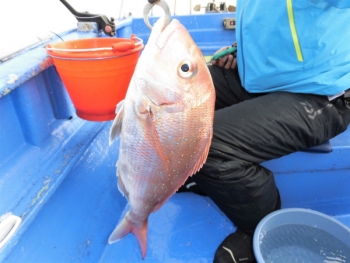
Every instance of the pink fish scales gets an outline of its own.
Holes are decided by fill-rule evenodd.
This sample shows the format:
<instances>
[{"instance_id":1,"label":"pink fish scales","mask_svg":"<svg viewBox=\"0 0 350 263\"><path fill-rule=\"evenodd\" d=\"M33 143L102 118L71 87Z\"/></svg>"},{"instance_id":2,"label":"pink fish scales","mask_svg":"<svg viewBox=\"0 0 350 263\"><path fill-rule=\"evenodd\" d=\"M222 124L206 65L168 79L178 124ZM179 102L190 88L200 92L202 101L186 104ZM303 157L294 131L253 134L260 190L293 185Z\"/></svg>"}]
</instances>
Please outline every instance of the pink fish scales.
<instances>
[{"instance_id":1,"label":"pink fish scales","mask_svg":"<svg viewBox=\"0 0 350 263\"><path fill-rule=\"evenodd\" d=\"M130 209L112 233L109 239L109 244L117 241L131 232L137 237L142 253L142 258L146 257L148 220L150 213L157 211L177 190L186 180L190 176L201 168L207 157L211 141L215 99L215 93L210 74L202 54L186 30L177 20L173 20L167 27L163 29L163 20L159 19L155 24L145 49L139 59L125 98L117 107L117 115L110 130L110 144L115 138L120 137L119 157L117 164L118 187L128 200Z\"/></svg>"}]
</instances>

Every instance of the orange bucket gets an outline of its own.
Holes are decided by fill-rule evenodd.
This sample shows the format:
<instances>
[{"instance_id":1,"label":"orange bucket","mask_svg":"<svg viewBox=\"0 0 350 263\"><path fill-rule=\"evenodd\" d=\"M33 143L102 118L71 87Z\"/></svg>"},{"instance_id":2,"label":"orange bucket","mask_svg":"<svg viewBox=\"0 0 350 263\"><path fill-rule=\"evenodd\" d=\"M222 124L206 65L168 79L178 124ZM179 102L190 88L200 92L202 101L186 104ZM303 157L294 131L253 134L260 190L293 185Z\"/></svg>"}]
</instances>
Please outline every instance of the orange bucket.
<instances>
[{"instance_id":1,"label":"orange bucket","mask_svg":"<svg viewBox=\"0 0 350 263\"><path fill-rule=\"evenodd\" d=\"M82 119L94 121L106 121L114 119L115 115L115 110L117 103L124 99L140 53L144 46L142 40L132 35L130 39L120 38L92 38L67 41L46 45L46 52L51 56L58 72L76 109L77 115Z\"/></svg>"}]
</instances>

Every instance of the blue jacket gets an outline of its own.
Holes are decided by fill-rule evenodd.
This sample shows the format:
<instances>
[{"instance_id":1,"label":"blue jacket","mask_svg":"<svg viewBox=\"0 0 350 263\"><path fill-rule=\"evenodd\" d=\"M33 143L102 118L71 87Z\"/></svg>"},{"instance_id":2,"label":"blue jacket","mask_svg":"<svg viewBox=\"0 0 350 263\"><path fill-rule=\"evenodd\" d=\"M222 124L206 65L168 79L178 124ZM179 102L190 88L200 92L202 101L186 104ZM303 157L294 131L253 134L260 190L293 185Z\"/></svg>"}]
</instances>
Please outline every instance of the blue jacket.
<instances>
[{"instance_id":1,"label":"blue jacket","mask_svg":"<svg viewBox=\"0 0 350 263\"><path fill-rule=\"evenodd\" d=\"M237 57L238 68L242 84L247 91L254 93L283 91L324 95L333 95L350 88L350 0L237 0L236 26L236 37L238 46Z\"/></svg>"}]
</instances>

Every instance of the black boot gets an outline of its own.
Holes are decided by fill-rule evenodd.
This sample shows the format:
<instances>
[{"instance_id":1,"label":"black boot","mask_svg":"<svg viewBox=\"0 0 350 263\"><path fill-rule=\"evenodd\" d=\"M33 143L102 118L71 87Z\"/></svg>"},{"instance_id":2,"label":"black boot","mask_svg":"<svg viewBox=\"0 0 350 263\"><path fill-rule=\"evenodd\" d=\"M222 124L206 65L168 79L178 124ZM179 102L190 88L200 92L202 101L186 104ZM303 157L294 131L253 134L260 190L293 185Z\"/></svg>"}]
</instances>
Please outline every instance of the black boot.
<instances>
[{"instance_id":1,"label":"black boot","mask_svg":"<svg viewBox=\"0 0 350 263\"><path fill-rule=\"evenodd\" d=\"M253 250L253 239L252 235L249 235L238 229L237 231L227 236L224 240L219 246L215 254L213 263L255 263L256 261ZM281 209L281 200L278 192L278 197L277 202L275 207L275 211Z\"/></svg>"},{"instance_id":2,"label":"black boot","mask_svg":"<svg viewBox=\"0 0 350 263\"><path fill-rule=\"evenodd\" d=\"M237 228L237 232L231 234L225 238L218 248L215 254L213 263L256 263L255 257L253 251L252 241L253 237L249 235L238 229Z\"/></svg>"}]
</instances>

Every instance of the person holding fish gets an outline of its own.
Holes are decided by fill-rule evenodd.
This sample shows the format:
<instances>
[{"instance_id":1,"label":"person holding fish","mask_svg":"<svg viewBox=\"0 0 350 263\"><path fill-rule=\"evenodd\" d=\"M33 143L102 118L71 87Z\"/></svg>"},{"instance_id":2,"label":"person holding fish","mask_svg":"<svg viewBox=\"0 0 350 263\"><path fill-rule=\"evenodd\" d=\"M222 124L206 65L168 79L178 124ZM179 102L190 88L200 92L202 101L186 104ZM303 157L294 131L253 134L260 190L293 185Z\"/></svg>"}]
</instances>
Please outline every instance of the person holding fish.
<instances>
[{"instance_id":1,"label":"person holding fish","mask_svg":"<svg viewBox=\"0 0 350 263\"><path fill-rule=\"evenodd\" d=\"M209 67L216 93L216 98L212 140L207 159L202 169L192 177L201 190L208 195L237 227L237 231L228 236L219 246L214 257L214 263L245 262L255 262L252 246L252 235L259 221L268 214L281 208L281 199L272 172L263 166L263 162L319 145L346 130L350 122L350 22L350 2L345 0L335 0L313 1L309 0L261 1L237 0L236 26L237 58L230 54L216 60Z\"/></svg>"}]
</instances>

